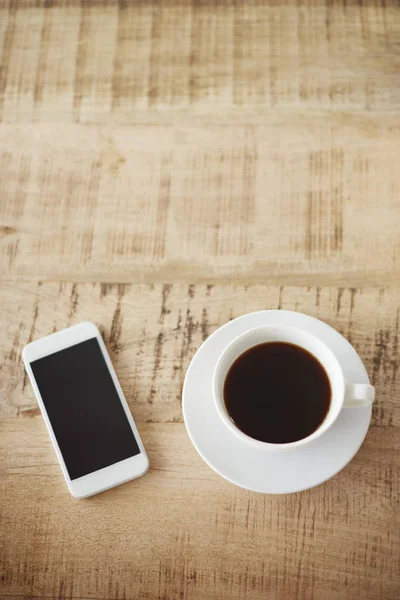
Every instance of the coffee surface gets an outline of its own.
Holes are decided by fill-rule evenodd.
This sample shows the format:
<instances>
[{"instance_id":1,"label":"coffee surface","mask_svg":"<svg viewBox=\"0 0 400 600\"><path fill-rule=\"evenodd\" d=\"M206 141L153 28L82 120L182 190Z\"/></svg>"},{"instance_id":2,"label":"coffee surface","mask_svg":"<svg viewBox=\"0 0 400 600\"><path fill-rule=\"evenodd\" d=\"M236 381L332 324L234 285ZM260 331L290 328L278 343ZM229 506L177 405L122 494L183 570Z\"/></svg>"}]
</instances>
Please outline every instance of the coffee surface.
<instances>
[{"instance_id":1,"label":"coffee surface","mask_svg":"<svg viewBox=\"0 0 400 600\"><path fill-rule=\"evenodd\" d=\"M229 415L239 429L254 439L271 443L287 443L297 441L308 436L316 430L324 420L329 410L331 399L331 387L326 371L315 357L307 351L297 345L281 342L271 342L254 346L238 357L229 370L224 383L224 401Z\"/></svg>"}]
</instances>

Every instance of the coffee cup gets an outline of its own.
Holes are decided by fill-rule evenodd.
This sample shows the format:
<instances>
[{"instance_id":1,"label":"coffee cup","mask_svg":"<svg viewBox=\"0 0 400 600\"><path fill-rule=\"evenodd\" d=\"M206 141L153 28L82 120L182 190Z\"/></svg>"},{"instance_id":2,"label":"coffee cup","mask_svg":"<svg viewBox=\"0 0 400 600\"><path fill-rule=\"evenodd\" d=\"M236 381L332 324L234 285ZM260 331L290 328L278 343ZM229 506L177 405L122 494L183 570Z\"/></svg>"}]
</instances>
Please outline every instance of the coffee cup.
<instances>
[{"instance_id":1,"label":"coffee cup","mask_svg":"<svg viewBox=\"0 0 400 600\"><path fill-rule=\"evenodd\" d=\"M325 433L335 422L342 410L370 405L375 399L375 388L369 384L346 382L341 365L332 350L318 338L304 330L290 326L266 325L249 330L235 338L225 349L217 362L213 375L213 398L218 413L225 426L244 442L249 445L271 451L276 451L300 447L310 443ZM224 397L224 387L228 373L238 358L251 349L261 345L275 343L288 344L302 349L316 359L325 372L330 384L330 403L325 416L317 428L307 436L297 440L286 443L272 443L254 438L241 430L233 420L228 412ZM279 392L272 401L279 402ZM287 415L287 419L291 418L290 409ZM242 402L247 402L245 396Z\"/></svg>"}]
</instances>

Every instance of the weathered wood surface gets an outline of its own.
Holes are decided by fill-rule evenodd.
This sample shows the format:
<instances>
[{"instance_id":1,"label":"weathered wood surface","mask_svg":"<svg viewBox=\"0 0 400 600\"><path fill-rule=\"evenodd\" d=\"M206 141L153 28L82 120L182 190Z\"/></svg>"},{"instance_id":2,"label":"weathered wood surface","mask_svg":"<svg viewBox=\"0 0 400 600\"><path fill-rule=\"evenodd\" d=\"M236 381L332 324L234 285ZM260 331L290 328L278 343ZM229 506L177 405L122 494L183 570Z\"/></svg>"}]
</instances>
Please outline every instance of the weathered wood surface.
<instances>
[{"instance_id":1,"label":"weathered wood surface","mask_svg":"<svg viewBox=\"0 0 400 600\"><path fill-rule=\"evenodd\" d=\"M400 481L393 462L398 448L398 436L394 429L371 428L362 449L345 470L324 485L300 494L277 497L261 495L237 489L223 480L204 464L191 445L183 425L178 423L139 425L153 467L146 477L115 489L88 502L73 502L62 480L44 424L39 418L3 421L0 442L1 453L9 456L2 494L2 536L6 549L2 563L2 598L7 598L9 593L42 598L155 598L248 598L260 600L267 598L396 599L398 595L398 503L396 495Z\"/></svg>"},{"instance_id":2,"label":"weathered wood surface","mask_svg":"<svg viewBox=\"0 0 400 600\"><path fill-rule=\"evenodd\" d=\"M400 254L400 10L397 2L334 3L201 1L107 2L0 0L0 598L63 600L235 600L396 600L400 595L399 402ZM186 369L199 344L221 324L244 313L267 308L296 309L323 319L344 334L359 352L378 391L370 429L362 448L349 466L326 484L298 495L266 497L233 487L206 466L191 445L182 421L181 388ZM150 457L151 469L147 476L81 503L68 494L21 362L21 347L28 341L88 318L99 324Z\"/></svg>"},{"instance_id":3,"label":"weathered wood surface","mask_svg":"<svg viewBox=\"0 0 400 600\"><path fill-rule=\"evenodd\" d=\"M3 283L1 329L7 335L1 359L1 452L7 459L2 466L2 530L4 541L4 590L42 597L79 598L175 598L233 597L265 598L268 593L271 597L394 598L398 585L398 465L400 412L398 396L400 373L398 366L399 314L392 311L400 299L400 290L242 286L164 284L18 283ZM278 308L300 310L326 320L350 339L364 360L378 393L371 430L363 447L351 465L323 486L296 496L271 498L240 490L216 476L200 459L189 442L181 417L181 389L184 372L195 350L216 327L234 317L251 310ZM28 340L94 316L102 330L129 403L150 454L152 470L145 478L83 503L70 499L21 364L20 349Z\"/></svg>"},{"instance_id":4,"label":"weathered wood surface","mask_svg":"<svg viewBox=\"0 0 400 600\"><path fill-rule=\"evenodd\" d=\"M77 0L56 0L43 7L41 2L2 0L3 13L0 25L2 61L0 114L5 122L59 121L108 123L110 114L115 122L168 120L183 113L196 119L209 114L214 121L229 118L231 110L242 118L258 119L261 111L280 108L361 112L397 110L400 102L398 79L400 60L398 49L400 28L397 0L337 3L317 1L312 5L302 0L275 1L253 0L245 3L235 0L160 0L153 2L81 2Z\"/></svg>"},{"instance_id":5,"label":"weathered wood surface","mask_svg":"<svg viewBox=\"0 0 400 600\"><path fill-rule=\"evenodd\" d=\"M0 262L4 276L68 280L133 281L263 281L306 284L373 285L383 286L397 284L400 274L399 150L400 118L387 117L354 119L314 117L278 119L268 116L257 126L149 126L17 125L3 125L0 130L1 214Z\"/></svg>"},{"instance_id":6,"label":"weathered wood surface","mask_svg":"<svg viewBox=\"0 0 400 600\"><path fill-rule=\"evenodd\" d=\"M224 285L202 284L110 284L39 282L34 285L30 283L2 282L2 311L0 327L7 335L0 353L3 375L0 379L0 418L32 417L40 413L21 364L21 348L29 341L84 320L94 320L100 328L113 358L123 389L138 422L162 423L182 423L181 394L184 375L194 353L203 341L218 327L233 318L252 311L278 308L303 312L320 318L336 328L351 341L364 361L372 382L378 390L373 412L373 425L380 427L400 427L400 404L398 400L398 387L400 383L400 288L378 289Z\"/></svg>"}]
</instances>

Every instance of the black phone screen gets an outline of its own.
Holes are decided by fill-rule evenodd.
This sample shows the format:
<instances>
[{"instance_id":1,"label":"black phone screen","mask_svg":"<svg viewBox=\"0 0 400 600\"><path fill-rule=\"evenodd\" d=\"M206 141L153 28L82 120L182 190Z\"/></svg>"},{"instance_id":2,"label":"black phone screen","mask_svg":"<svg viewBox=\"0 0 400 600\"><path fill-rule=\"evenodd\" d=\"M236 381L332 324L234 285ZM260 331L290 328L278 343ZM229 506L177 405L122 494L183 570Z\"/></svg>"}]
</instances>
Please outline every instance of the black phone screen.
<instances>
[{"instance_id":1,"label":"black phone screen","mask_svg":"<svg viewBox=\"0 0 400 600\"><path fill-rule=\"evenodd\" d=\"M30 363L38 387L70 477L73 480L138 454L140 450L137 443L99 345L98 340L94 337Z\"/></svg>"}]
</instances>

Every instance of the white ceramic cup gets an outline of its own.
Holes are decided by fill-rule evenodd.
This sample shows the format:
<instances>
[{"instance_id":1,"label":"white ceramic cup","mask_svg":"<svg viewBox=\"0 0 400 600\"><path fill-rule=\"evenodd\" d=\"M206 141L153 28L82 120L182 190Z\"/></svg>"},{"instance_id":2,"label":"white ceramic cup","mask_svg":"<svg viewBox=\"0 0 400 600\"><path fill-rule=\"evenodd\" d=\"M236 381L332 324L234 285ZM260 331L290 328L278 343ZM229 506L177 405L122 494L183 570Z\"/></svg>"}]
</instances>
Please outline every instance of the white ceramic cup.
<instances>
[{"instance_id":1,"label":"white ceramic cup","mask_svg":"<svg viewBox=\"0 0 400 600\"><path fill-rule=\"evenodd\" d=\"M335 355L326 344L316 337L303 330L289 326L270 326L266 325L252 329L237 337L225 348L216 365L213 376L213 395L215 404L220 417L226 426L237 436L248 444L267 450L277 451L302 446L319 437L331 427L344 407L357 407L369 405L375 400L375 390L373 386L366 384L345 382L343 371ZM316 430L308 436L295 442L285 443L269 443L257 440L242 432L235 424L227 412L223 395L224 384L226 376L230 368L237 358L247 350L255 346L270 342L284 342L294 344L306 350L314 356L323 367L328 376L331 387L331 401L329 410L324 420ZM275 400L279 403L279 397Z\"/></svg>"}]
</instances>

